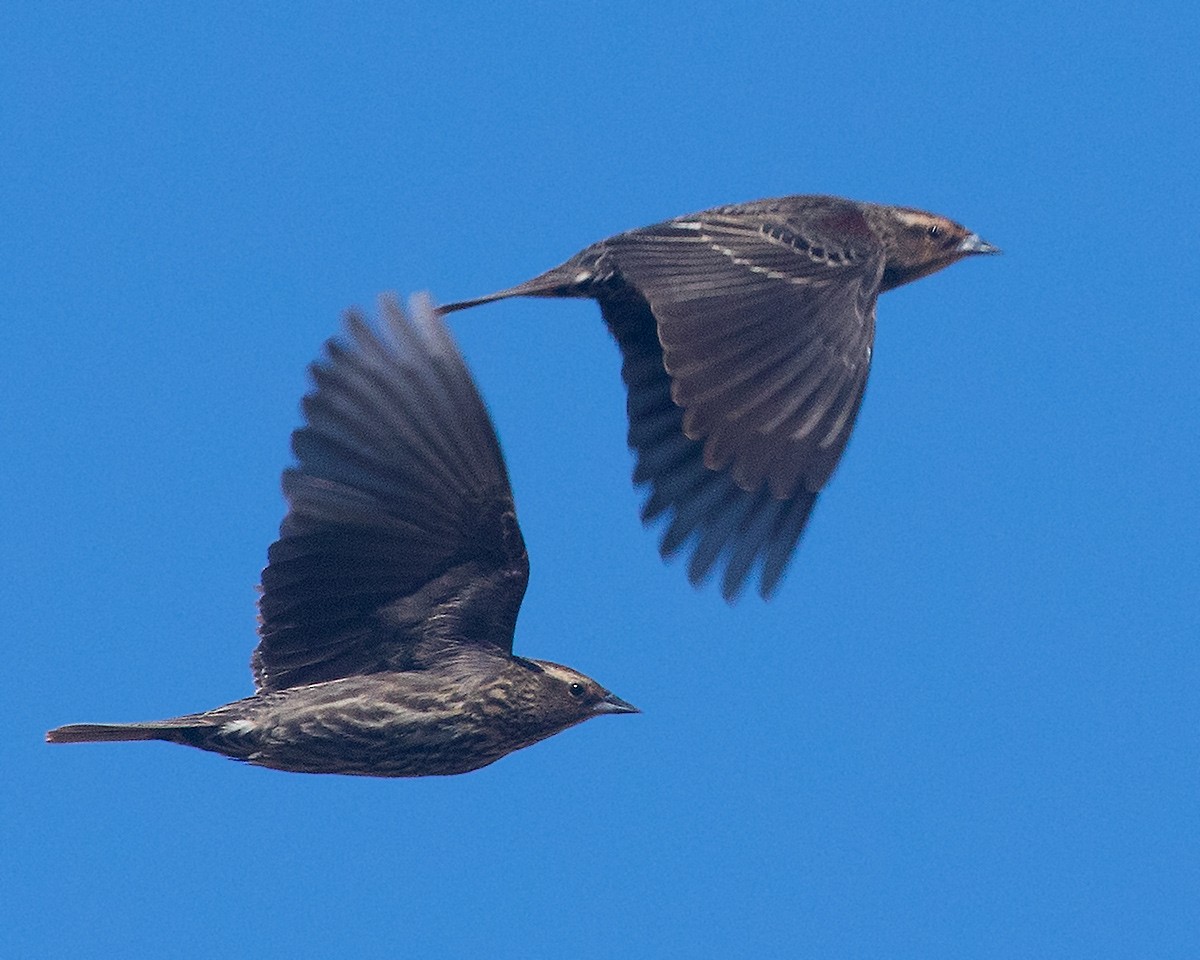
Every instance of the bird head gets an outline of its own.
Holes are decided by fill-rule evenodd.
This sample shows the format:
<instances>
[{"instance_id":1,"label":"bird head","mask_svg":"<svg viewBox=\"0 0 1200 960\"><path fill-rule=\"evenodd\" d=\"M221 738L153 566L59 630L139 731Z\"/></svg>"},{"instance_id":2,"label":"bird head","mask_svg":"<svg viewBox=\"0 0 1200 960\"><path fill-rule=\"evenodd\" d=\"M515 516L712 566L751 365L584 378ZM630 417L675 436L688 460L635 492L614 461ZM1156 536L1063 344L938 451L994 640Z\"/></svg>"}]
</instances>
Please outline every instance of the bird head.
<instances>
[{"instance_id":1,"label":"bird head","mask_svg":"<svg viewBox=\"0 0 1200 960\"><path fill-rule=\"evenodd\" d=\"M540 672L537 706L548 721L559 723L564 727L604 714L639 713L639 709L618 697L587 676L569 667L548 661L526 660L525 662Z\"/></svg>"},{"instance_id":2,"label":"bird head","mask_svg":"<svg viewBox=\"0 0 1200 960\"><path fill-rule=\"evenodd\" d=\"M910 208L873 206L867 213L884 242L887 253L884 272L880 288L882 292L931 274L967 256L1000 253L999 249L961 225L945 217Z\"/></svg>"}]
</instances>

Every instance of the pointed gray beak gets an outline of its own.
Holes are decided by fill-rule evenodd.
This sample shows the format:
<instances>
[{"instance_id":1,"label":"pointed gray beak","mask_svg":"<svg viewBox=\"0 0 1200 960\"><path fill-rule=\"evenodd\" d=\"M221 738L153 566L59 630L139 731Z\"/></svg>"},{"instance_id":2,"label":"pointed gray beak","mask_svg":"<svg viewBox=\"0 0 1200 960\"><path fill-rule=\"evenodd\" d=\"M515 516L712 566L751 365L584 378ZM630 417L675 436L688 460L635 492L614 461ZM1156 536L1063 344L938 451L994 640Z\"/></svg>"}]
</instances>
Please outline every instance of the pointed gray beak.
<instances>
[{"instance_id":1,"label":"pointed gray beak","mask_svg":"<svg viewBox=\"0 0 1200 960\"><path fill-rule=\"evenodd\" d=\"M599 702L594 706L594 712L601 714L609 714L638 713L642 712L638 708L614 695L616 694L609 693Z\"/></svg>"},{"instance_id":2,"label":"pointed gray beak","mask_svg":"<svg viewBox=\"0 0 1200 960\"><path fill-rule=\"evenodd\" d=\"M1002 252L999 248L985 241L977 233L971 233L959 243L957 250L963 254L998 254Z\"/></svg>"}]
</instances>

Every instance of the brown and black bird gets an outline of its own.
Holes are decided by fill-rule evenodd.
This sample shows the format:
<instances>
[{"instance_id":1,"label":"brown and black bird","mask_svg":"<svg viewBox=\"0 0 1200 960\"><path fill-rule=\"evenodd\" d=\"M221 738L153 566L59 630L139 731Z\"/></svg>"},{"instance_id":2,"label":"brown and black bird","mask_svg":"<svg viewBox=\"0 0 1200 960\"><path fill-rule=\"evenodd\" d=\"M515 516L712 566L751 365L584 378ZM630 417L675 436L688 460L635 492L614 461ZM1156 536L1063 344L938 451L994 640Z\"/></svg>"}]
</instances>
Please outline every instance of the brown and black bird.
<instances>
[{"instance_id":1,"label":"brown and black bird","mask_svg":"<svg viewBox=\"0 0 1200 960\"><path fill-rule=\"evenodd\" d=\"M349 342L329 341L327 361L311 367L317 389L303 400L306 424L292 435L298 465L284 472L283 487L290 506L262 573L259 643L252 657L255 695L208 711L156 722L68 725L48 732L48 742L163 740L208 750L257 765L289 771L401 777L469 772L597 715L638 711L583 674L563 665L513 656L511 640L530 571L502 453L488 414L460 354L428 301L414 301L411 320L394 301L384 299L378 331L355 312L348 316Z\"/></svg>"},{"instance_id":2,"label":"brown and black bird","mask_svg":"<svg viewBox=\"0 0 1200 960\"><path fill-rule=\"evenodd\" d=\"M714 208L620 234L591 245L561 265L515 287L440 308L447 312L515 296L594 298L622 352L629 424L628 443L635 453L634 482L650 487L642 519L669 518L660 546L665 558L687 546L689 579L696 584L720 568L725 599L736 597L757 565L761 595L772 595L792 556L814 504L841 457L860 406L871 362L877 294L939 270L966 256L999 252L976 234L943 217L914 209L865 203L827 196L792 196Z\"/></svg>"}]
</instances>

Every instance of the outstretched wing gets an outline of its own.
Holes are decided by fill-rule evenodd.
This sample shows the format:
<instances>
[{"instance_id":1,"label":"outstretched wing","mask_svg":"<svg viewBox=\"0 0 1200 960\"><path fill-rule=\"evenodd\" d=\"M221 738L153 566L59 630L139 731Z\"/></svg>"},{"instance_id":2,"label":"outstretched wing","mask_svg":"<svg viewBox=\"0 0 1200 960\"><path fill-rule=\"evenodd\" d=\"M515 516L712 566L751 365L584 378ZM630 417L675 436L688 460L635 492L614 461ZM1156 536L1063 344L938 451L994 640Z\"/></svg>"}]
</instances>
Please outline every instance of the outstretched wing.
<instances>
[{"instance_id":1,"label":"outstretched wing","mask_svg":"<svg viewBox=\"0 0 1200 960\"><path fill-rule=\"evenodd\" d=\"M316 389L302 401L306 424L292 435L297 464L282 476L289 509L262 575L260 641L251 662L259 689L277 689L381 670L419 669L451 648L473 643L508 652L528 578L528 561L501 452L490 418L456 347L427 299L414 299L410 318L393 299L383 298L378 330L355 311L347 315L348 342L330 340L326 360L311 367Z\"/></svg>"},{"instance_id":2,"label":"outstretched wing","mask_svg":"<svg viewBox=\"0 0 1200 960\"><path fill-rule=\"evenodd\" d=\"M713 471L704 465L704 442L688 438L683 431L684 411L671 400L671 380L663 366L663 355L648 304L632 296L618 300L601 300L601 308L623 354L622 374L628 391L629 445L637 456L633 482L650 488L641 519L648 524L662 515L669 519L659 547L665 558L682 551L689 553L688 577L696 585L719 569L723 596L730 602L738 596L757 567L760 571L759 590L764 599L772 596L795 550L817 496L803 489L789 499L775 499L764 485L750 493L738 486L727 471Z\"/></svg>"},{"instance_id":3,"label":"outstretched wing","mask_svg":"<svg viewBox=\"0 0 1200 960\"><path fill-rule=\"evenodd\" d=\"M712 470L729 472L737 486L752 494L765 484L776 499L802 498L823 488L844 450L865 389L874 334L875 303L884 265L884 250L855 203L819 198L786 198L707 211L614 237L604 243L623 280L645 299L653 314L675 403L684 410L682 426L687 438L704 442L703 463Z\"/></svg>"}]
</instances>

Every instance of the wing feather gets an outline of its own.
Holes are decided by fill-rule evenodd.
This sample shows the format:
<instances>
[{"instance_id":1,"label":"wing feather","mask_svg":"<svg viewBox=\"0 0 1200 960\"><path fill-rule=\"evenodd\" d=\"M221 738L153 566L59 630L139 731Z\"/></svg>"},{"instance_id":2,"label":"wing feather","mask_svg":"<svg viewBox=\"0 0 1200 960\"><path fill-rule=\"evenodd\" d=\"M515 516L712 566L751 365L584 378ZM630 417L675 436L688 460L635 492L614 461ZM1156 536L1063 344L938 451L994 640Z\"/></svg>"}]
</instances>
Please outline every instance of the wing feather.
<instances>
[{"instance_id":1,"label":"wing feather","mask_svg":"<svg viewBox=\"0 0 1200 960\"><path fill-rule=\"evenodd\" d=\"M802 504L805 519L816 495L802 491L796 500L778 500L764 486L752 494L738 485L729 471L713 471L704 465L704 442L688 438L683 429L684 410L671 399L671 379L663 365L663 353L648 304L633 297L617 301L601 301L602 311L623 353L623 378L627 386L629 422L628 442L635 455L634 482L649 489L642 511L643 522L665 519L659 550L666 559L680 552L688 555L688 579L697 584L720 570L722 594L730 601L738 596L757 569L761 567L760 591L765 598L774 592L802 531L787 523Z\"/></svg>"},{"instance_id":2,"label":"wing feather","mask_svg":"<svg viewBox=\"0 0 1200 960\"><path fill-rule=\"evenodd\" d=\"M850 233L856 244L838 249L832 240L820 237L820 222L802 224L767 216L753 226L717 211L684 218L618 236L607 244L623 279L646 300L652 312L675 402L685 410L683 425L688 437L706 442L705 461L712 470L729 470L749 493L765 482L776 498L791 498L802 488L815 492L827 481L847 441L867 377L874 333L874 304L884 265L883 249L868 230Z\"/></svg>"},{"instance_id":3,"label":"wing feather","mask_svg":"<svg viewBox=\"0 0 1200 960\"><path fill-rule=\"evenodd\" d=\"M347 317L347 339L327 344L327 359L311 368L316 389L302 402L306 423L292 436L297 465L284 472L283 487L290 506L262 576L259 643L251 662L259 689L275 689L382 670L420 669L449 645L476 644L510 652L515 622L528 579L528 561L499 444L475 385L445 327L426 301L414 301L411 317L385 297L377 329L357 312Z\"/></svg>"}]
</instances>

